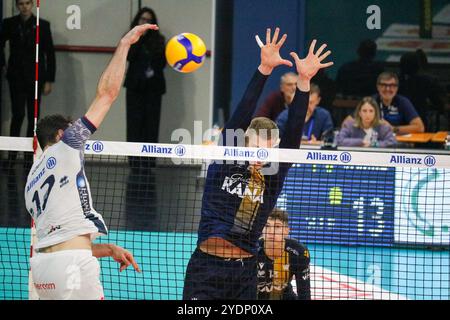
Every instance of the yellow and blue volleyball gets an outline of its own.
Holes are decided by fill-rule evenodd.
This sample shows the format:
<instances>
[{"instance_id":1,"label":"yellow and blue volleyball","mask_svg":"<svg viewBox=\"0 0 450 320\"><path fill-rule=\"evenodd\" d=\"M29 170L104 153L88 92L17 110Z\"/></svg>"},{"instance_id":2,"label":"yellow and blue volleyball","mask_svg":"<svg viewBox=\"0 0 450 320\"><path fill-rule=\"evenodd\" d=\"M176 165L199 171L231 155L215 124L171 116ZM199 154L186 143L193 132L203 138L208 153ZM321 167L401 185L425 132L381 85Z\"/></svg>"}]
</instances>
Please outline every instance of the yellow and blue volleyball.
<instances>
[{"instance_id":1,"label":"yellow and blue volleyball","mask_svg":"<svg viewBox=\"0 0 450 320\"><path fill-rule=\"evenodd\" d=\"M182 33L171 38L167 43L165 51L167 62L174 70L184 73L189 73L195 71L203 65L206 53L206 46L202 39L196 35L191 33Z\"/></svg>"}]
</instances>

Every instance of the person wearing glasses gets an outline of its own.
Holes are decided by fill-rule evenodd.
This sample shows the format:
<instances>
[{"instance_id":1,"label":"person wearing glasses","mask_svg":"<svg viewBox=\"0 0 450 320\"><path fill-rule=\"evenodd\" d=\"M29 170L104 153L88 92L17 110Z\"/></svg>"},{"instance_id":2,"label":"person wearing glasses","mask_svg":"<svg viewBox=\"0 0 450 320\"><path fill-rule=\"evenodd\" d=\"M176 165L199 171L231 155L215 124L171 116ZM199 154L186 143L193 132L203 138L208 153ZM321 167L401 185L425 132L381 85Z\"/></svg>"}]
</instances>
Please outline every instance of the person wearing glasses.
<instances>
[{"instance_id":1,"label":"person wearing glasses","mask_svg":"<svg viewBox=\"0 0 450 320\"><path fill-rule=\"evenodd\" d=\"M398 94L399 82L398 76L392 72L383 72L378 76L377 83L377 87L378 93L373 96L373 97L380 107L381 118L384 119L383 124L387 124L391 127L393 132L398 135L413 133L421 133L425 131L424 123L423 122L415 108L409 99L403 96ZM346 127L352 124L354 120L350 115L342 122L342 127Z\"/></svg>"},{"instance_id":2,"label":"person wearing glasses","mask_svg":"<svg viewBox=\"0 0 450 320\"><path fill-rule=\"evenodd\" d=\"M403 96L398 94L399 80L396 74L391 72L383 72L378 76L377 83L377 87L378 93L374 97L378 104L379 104L382 117L392 128L394 133L398 134L419 133L424 132L424 124L415 108L409 99Z\"/></svg>"}]
</instances>

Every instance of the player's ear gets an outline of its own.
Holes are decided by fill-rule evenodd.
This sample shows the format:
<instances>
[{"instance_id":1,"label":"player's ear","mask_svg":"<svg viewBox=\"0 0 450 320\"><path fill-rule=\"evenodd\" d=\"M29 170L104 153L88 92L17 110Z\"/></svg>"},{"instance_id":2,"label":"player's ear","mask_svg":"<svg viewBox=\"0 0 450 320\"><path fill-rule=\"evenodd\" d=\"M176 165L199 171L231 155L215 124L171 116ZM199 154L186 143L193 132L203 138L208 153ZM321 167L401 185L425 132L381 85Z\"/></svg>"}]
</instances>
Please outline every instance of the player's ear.
<instances>
[{"instance_id":1,"label":"player's ear","mask_svg":"<svg viewBox=\"0 0 450 320\"><path fill-rule=\"evenodd\" d=\"M58 142L61 140L64 133L65 132L61 129L58 129L58 130L55 141Z\"/></svg>"}]
</instances>

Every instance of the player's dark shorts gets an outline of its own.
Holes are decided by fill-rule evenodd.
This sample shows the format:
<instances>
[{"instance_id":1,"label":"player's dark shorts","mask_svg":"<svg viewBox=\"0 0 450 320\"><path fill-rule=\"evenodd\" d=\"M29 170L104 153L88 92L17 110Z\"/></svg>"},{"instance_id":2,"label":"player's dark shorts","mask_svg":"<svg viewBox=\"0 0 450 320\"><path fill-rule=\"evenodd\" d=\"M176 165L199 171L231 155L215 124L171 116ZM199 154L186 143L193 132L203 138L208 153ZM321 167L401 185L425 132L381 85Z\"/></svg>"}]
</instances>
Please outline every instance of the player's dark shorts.
<instances>
[{"instance_id":1,"label":"player's dark shorts","mask_svg":"<svg viewBox=\"0 0 450 320\"><path fill-rule=\"evenodd\" d=\"M228 259L206 254L197 248L191 257L187 267L184 285L183 300L255 300L257 297L257 280L256 257L240 259Z\"/></svg>"}]
</instances>

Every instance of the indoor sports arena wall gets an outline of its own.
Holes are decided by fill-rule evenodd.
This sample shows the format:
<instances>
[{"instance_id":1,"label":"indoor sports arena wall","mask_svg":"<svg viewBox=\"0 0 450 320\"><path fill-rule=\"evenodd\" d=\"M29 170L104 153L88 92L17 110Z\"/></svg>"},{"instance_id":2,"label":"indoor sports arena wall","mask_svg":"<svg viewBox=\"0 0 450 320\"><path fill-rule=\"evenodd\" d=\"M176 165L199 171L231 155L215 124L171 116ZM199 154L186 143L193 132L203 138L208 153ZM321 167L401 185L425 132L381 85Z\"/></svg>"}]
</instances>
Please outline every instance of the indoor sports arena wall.
<instances>
[{"instance_id":1,"label":"indoor sports arena wall","mask_svg":"<svg viewBox=\"0 0 450 320\"><path fill-rule=\"evenodd\" d=\"M201 36L209 50L213 50L214 22L214 0L192 0L188 1L168 0L94 0L42 0L40 14L42 18L50 21L54 45L115 47L119 39L129 28L131 21L138 9L139 2L154 9L158 17L160 27L167 40L177 34L184 32L191 32ZM51 95L42 97L41 117L56 112L71 116L75 118L83 114L94 97L99 77L111 57L111 53L95 53L56 51L57 69L56 78ZM211 104L212 98L212 58L207 58L200 71L187 75L178 73L168 67L164 70L167 83L167 94L163 96L160 135L160 142L170 142L171 132L176 128L185 128L192 131L194 120L202 121L204 127L210 127L212 116ZM125 100L125 90L122 90L120 96L108 115L108 119L96 134L101 139L120 141L126 141ZM6 78L2 85L3 94L1 108L3 122L1 135L9 135L10 103ZM81 18L81 29L69 30L66 25L71 12L68 8L75 4L80 8ZM4 0L3 5L4 17L16 15L15 0Z\"/></svg>"}]
</instances>

